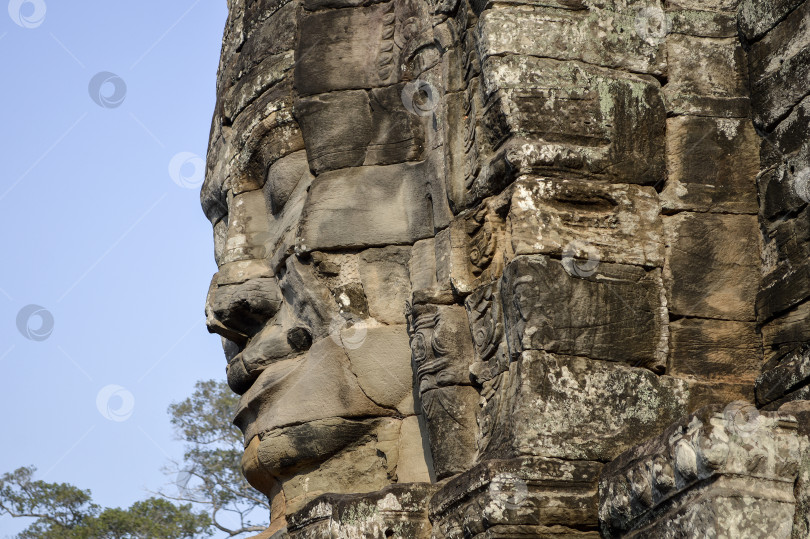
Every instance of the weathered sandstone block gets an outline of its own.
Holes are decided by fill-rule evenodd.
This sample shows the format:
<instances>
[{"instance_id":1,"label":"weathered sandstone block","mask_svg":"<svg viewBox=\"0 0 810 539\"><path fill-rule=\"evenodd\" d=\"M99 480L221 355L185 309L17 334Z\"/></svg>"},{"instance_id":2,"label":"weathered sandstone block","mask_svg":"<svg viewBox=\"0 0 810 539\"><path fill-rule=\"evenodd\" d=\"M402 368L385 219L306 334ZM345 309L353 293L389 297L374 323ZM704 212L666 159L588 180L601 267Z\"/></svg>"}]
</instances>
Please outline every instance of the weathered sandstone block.
<instances>
[{"instance_id":1,"label":"weathered sandstone block","mask_svg":"<svg viewBox=\"0 0 810 539\"><path fill-rule=\"evenodd\" d=\"M759 406L767 406L767 409L778 409L780 405L786 402L797 400L810 400L807 386L810 381L810 347L804 345L799 348L775 361L769 362L764 371L756 380L756 396Z\"/></svg>"},{"instance_id":2,"label":"weathered sandstone block","mask_svg":"<svg viewBox=\"0 0 810 539\"><path fill-rule=\"evenodd\" d=\"M759 279L759 234L756 216L684 213L664 218L664 229L667 236L667 260L664 272L670 314L742 321L751 321L755 319L754 305Z\"/></svg>"},{"instance_id":3,"label":"weathered sandstone block","mask_svg":"<svg viewBox=\"0 0 810 539\"><path fill-rule=\"evenodd\" d=\"M634 266L604 263L592 264L571 258L562 262L545 256L517 257L506 269L500 292L504 300L505 327L512 357L516 358L525 350L539 350L560 354L567 354L646 367L662 373L666 362L667 324L660 270L648 270Z\"/></svg>"},{"instance_id":4,"label":"weathered sandstone block","mask_svg":"<svg viewBox=\"0 0 810 539\"><path fill-rule=\"evenodd\" d=\"M581 10L577 11L554 9L533 5L496 5L482 14L476 30L480 55L484 61L491 56L507 54L517 54L562 60L578 60L595 65L643 73L658 74L665 72L665 52L659 41L647 40L635 30L637 10L625 8ZM596 41L590 37L593 30L603 32L605 39ZM544 39L534 39L538 35L544 35ZM655 1L642 3L656 5Z\"/></svg>"},{"instance_id":5,"label":"weathered sandstone block","mask_svg":"<svg viewBox=\"0 0 810 539\"><path fill-rule=\"evenodd\" d=\"M305 207L300 232L299 251L326 250L377 247L396 244L410 244L433 235L432 205L425 194L427 168L421 164L402 164L385 167L360 167L324 173L313 181Z\"/></svg>"},{"instance_id":6,"label":"weathered sandstone block","mask_svg":"<svg viewBox=\"0 0 810 539\"><path fill-rule=\"evenodd\" d=\"M762 344L755 323L693 318L685 318L670 322L670 355L668 373L674 376L683 376L706 380L752 381L759 375L762 365Z\"/></svg>"},{"instance_id":7,"label":"weathered sandstone block","mask_svg":"<svg viewBox=\"0 0 810 539\"><path fill-rule=\"evenodd\" d=\"M433 538L450 539L497 537L570 537L597 538L597 481L602 465L596 462L525 457L511 460L487 460L447 482L433 497L430 503L430 513L434 528Z\"/></svg>"},{"instance_id":8,"label":"weathered sandstone block","mask_svg":"<svg viewBox=\"0 0 810 539\"><path fill-rule=\"evenodd\" d=\"M784 356L803 344L810 343L810 326L806 323L810 316L810 302L804 302L785 313L764 324L761 329L766 362L772 362Z\"/></svg>"},{"instance_id":9,"label":"weathered sandstone block","mask_svg":"<svg viewBox=\"0 0 810 539\"><path fill-rule=\"evenodd\" d=\"M498 391L504 392L504 402L492 429L490 446L482 458L509 458L522 455L532 455L573 460L609 461L634 445L637 441L657 434L668 424L717 397L706 394L705 389L684 380L667 376L658 376L648 370L629 367L622 364L527 350L502 376Z\"/></svg>"},{"instance_id":10,"label":"weathered sandstone block","mask_svg":"<svg viewBox=\"0 0 810 539\"><path fill-rule=\"evenodd\" d=\"M774 226L765 237L764 251L766 255L763 270L763 278L757 298L757 313L760 321L765 322L803 302L810 294L810 211L806 206L798 215L784 220Z\"/></svg>"},{"instance_id":11,"label":"weathered sandstone block","mask_svg":"<svg viewBox=\"0 0 810 539\"><path fill-rule=\"evenodd\" d=\"M761 39L752 45L749 57L751 77L751 97L755 123L759 127L768 131L798 103L808 94L807 80L810 76L810 25L806 24L810 16L810 4L806 2L800 5L772 30Z\"/></svg>"},{"instance_id":12,"label":"weathered sandstone block","mask_svg":"<svg viewBox=\"0 0 810 539\"><path fill-rule=\"evenodd\" d=\"M511 55L489 57L482 65L483 87L488 103L483 112L487 146L495 149L506 144L501 153L512 168L520 172L563 170L573 177L586 176L618 183L653 184L664 177L665 164L663 159L665 111L660 94L660 84L653 78L600 68L584 63ZM482 184L483 176L472 185L472 194L486 196L496 192Z\"/></svg>"},{"instance_id":13,"label":"weathered sandstone block","mask_svg":"<svg viewBox=\"0 0 810 539\"><path fill-rule=\"evenodd\" d=\"M680 114L734 118L749 118L750 104L746 89L748 81L746 56L738 40L734 38L720 39L673 34L667 37L666 44L668 53L670 82L666 85L663 91L668 110Z\"/></svg>"},{"instance_id":14,"label":"weathered sandstone block","mask_svg":"<svg viewBox=\"0 0 810 539\"><path fill-rule=\"evenodd\" d=\"M756 178L759 171L758 148L760 141L749 119L678 116L667 120L667 159L668 177L661 198L663 207L669 210L687 210L705 212L744 213L757 213L757 199Z\"/></svg>"},{"instance_id":15,"label":"weathered sandstone block","mask_svg":"<svg viewBox=\"0 0 810 539\"><path fill-rule=\"evenodd\" d=\"M427 507L431 494L435 491L435 487L423 484L411 485L392 485L378 492L366 495L346 495L328 494L315 499L297 513L291 516L288 529L290 539L320 539L330 537L376 539L395 538L429 539L431 532L431 527L427 517Z\"/></svg>"},{"instance_id":16,"label":"weathered sandstone block","mask_svg":"<svg viewBox=\"0 0 810 539\"><path fill-rule=\"evenodd\" d=\"M341 91L300 98L295 104L296 112L307 149L307 154L312 171L317 174L332 170L363 165L384 165L420 160L425 143L425 137L420 117L409 112L402 103L403 84L369 91L359 90ZM349 116L344 113L348 110L356 111Z\"/></svg>"},{"instance_id":17,"label":"weathered sandstone block","mask_svg":"<svg viewBox=\"0 0 810 539\"><path fill-rule=\"evenodd\" d=\"M763 2L759 0L743 0L740 2L739 19L739 26L744 36L749 40L757 40L773 28L793 10L805 0L772 0L767 2Z\"/></svg>"}]
</instances>

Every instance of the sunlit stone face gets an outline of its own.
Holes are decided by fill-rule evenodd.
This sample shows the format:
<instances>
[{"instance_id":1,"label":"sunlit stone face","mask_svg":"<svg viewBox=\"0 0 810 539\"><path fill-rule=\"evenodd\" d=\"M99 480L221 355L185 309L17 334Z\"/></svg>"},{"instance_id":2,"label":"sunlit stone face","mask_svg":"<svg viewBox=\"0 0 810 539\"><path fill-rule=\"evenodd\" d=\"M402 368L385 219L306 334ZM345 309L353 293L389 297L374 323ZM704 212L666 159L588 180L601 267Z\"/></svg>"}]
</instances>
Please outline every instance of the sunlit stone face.
<instances>
[{"instance_id":1,"label":"sunlit stone face","mask_svg":"<svg viewBox=\"0 0 810 539\"><path fill-rule=\"evenodd\" d=\"M437 481L465 471L482 460L535 456L606 461L636 434L652 435L664 416L687 409L681 380L664 376L671 363L670 314L748 323L735 313L693 313L678 306L691 303L678 296L686 265L667 255L671 236L708 211L687 198L663 202L692 215L664 216L659 191L667 179L665 140L668 124L661 82L667 75L666 44L637 31L638 12L659 2L581 1L516 2L302 0L269 2L232 0L224 41L202 204L213 226L217 267L205 307L209 329L223 337L229 386L242 396L235 420L245 436L244 470L251 483L273 498L276 521L323 492L356 493L374 491L392 483ZM616 389L648 382L662 411ZM596 425L604 401L629 418ZM741 216L738 230L754 222L753 216ZM583 441L569 444L572 431Z\"/></svg>"},{"instance_id":2,"label":"sunlit stone face","mask_svg":"<svg viewBox=\"0 0 810 539\"><path fill-rule=\"evenodd\" d=\"M396 482L431 482L430 459L413 376L406 312L412 293L412 244L435 235L430 180L438 163L426 162L436 145L432 114L422 115L406 108L402 97L405 86L398 71L400 55L414 61L408 40L428 18L406 2L390 2L363 7L321 10L316 2L283 2L260 8L261 15L235 1L226 31L218 87L219 102L213 125L202 204L214 227L215 253L219 270L213 279L205 307L209 330L223 337L229 387L242 396L234 422L245 435L244 471L252 484L274 499L274 517L284 516L323 492L369 492Z\"/></svg>"}]
</instances>

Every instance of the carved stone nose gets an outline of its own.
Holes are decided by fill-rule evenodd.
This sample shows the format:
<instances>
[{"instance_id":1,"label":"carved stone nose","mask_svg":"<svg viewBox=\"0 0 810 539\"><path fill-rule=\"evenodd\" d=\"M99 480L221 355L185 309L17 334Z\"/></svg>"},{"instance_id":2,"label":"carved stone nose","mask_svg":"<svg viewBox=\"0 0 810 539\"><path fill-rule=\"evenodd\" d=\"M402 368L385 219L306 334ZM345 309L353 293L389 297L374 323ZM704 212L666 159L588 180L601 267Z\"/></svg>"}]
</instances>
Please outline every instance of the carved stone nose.
<instances>
[{"instance_id":1,"label":"carved stone nose","mask_svg":"<svg viewBox=\"0 0 810 539\"><path fill-rule=\"evenodd\" d=\"M209 332L218 334L241 345L258 332L276 315L282 305L282 294L275 279L266 277L249 279L240 283L220 285L216 274L211 284L206 302L206 321Z\"/></svg>"}]
</instances>

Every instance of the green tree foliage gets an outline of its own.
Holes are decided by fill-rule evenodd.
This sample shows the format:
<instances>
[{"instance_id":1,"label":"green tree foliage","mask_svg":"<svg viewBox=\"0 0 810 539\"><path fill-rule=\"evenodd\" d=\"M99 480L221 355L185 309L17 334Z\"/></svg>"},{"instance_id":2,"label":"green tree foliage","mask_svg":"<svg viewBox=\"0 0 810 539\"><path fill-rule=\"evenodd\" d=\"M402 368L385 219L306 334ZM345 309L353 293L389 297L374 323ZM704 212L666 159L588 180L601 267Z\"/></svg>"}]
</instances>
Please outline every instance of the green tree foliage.
<instances>
[{"instance_id":1,"label":"green tree foliage","mask_svg":"<svg viewBox=\"0 0 810 539\"><path fill-rule=\"evenodd\" d=\"M187 539L210 536L211 520L207 514L193 512L191 504L179 506L163 499L153 498L137 502L127 509L111 508L103 509L92 502L90 492L65 483L49 483L34 479L35 467L23 467L0 477L0 515L6 514L15 517L27 517L36 519L31 525L18 535L17 539L144 539L149 538L172 539Z\"/></svg>"},{"instance_id":2,"label":"green tree foliage","mask_svg":"<svg viewBox=\"0 0 810 539\"><path fill-rule=\"evenodd\" d=\"M173 463L166 471L177 478L177 494L161 492L162 496L176 501L200 504L208 508L214 526L231 537L266 529L259 522L266 522L270 509L269 502L265 496L252 488L242 476L240 467L243 448L242 434L231 422L239 399L222 380L197 381L193 394L182 402L173 404L168 408L172 423L179 437L187 443L182 463Z\"/></svg>"},{"instance_id":3,"label":"green tree foliage","mask_svg":"<svg viewBox=\"0 0 810 539\"><path fill-rule=\"evenodd\" d=\"M34 479L35 468L31 467L20 468L0 477L0 515L36 519L17 539L178 539L210 536L214 527L230 537L263 531L270 511L268 499L250 486L242 476L240 468L243 446L241 433L231 423L238 400L223 381L209 380L197 382L193 395L179 403L172 404L169 409L171 421L179 437L186 442L183 462L173 462L166 472L175 477L173 492L159 492L160 498L154 497L135 503L129 509L103 508L93 503L90 492L65 483L49 483ZM195 512L194 507L204 507L206 512Z\"/></svg>"}]
</instances>

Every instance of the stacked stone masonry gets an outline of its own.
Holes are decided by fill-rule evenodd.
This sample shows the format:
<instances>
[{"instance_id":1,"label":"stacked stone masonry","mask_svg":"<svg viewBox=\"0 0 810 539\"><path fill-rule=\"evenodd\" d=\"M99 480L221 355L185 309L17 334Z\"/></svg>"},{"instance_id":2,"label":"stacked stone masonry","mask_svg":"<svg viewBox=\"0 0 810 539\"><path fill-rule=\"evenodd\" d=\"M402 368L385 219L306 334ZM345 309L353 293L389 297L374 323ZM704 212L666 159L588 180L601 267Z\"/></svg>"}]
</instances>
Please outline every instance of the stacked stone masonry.
<instances>
[{"instance_id":1,"label":"stacked stone masonry","mask_svg":"<svg viewBox=\"0 0 810 539\"><path fill-rule=\"evenodd\" d=\"M805 538L810 536L810 50L810 0L229 0L201 206L213 227L216 265L206 304L207 328L222 337L228 384L241 397L234 421L244 434L243 472L273 504L264 538L629 538L666 537Z\"/></svg>"}]
</instances>

